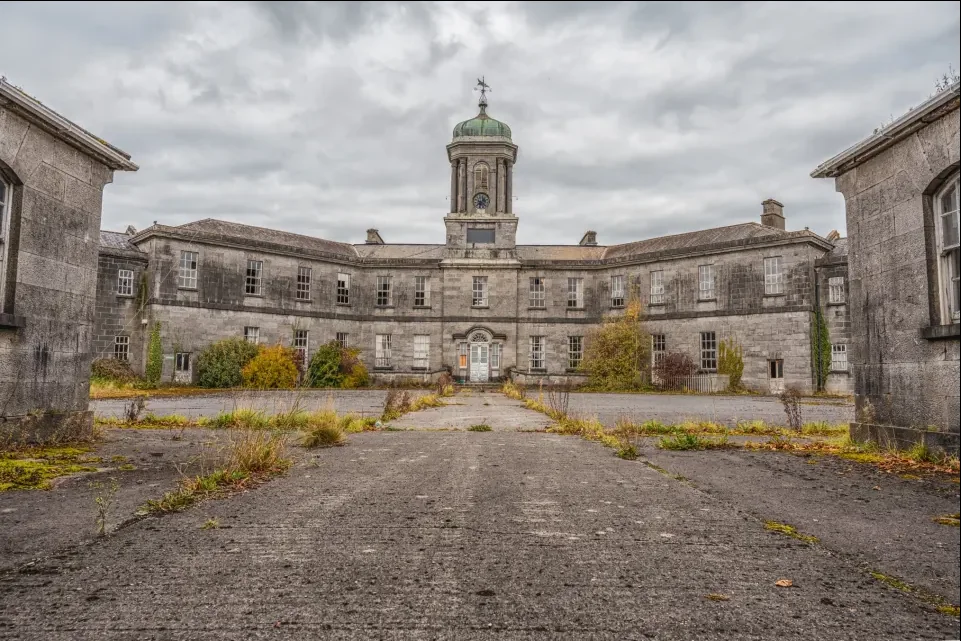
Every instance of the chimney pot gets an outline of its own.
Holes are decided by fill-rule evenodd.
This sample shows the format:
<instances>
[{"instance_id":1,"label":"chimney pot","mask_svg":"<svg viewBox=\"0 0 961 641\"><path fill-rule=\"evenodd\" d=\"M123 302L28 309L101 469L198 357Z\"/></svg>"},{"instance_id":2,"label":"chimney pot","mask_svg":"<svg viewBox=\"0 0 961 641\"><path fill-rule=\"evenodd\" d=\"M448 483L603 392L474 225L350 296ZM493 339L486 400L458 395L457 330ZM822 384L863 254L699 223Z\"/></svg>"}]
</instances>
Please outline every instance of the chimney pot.
<instances>
[{"instance_id":1,"label":"chimney pot","mask_svg":"<svg viewBox=\"0 0 961 641\"><path fill-rule=\"evenodd\" d=\"M366 244L385 244L377 229L371 229L367 230Z\"/></svg>"},{"instance_id":2,"label":"chimney pot","mask_svg":"<svg viewBox=\"0 0 961 641\"><path fill-rule=\"evenodd\" d=\"M767 199L762 202L762 207L761 224L781 230L785 230L785 218L783 212L783 204L776 200L772 199Z\"/></svg>"}]
</instances>

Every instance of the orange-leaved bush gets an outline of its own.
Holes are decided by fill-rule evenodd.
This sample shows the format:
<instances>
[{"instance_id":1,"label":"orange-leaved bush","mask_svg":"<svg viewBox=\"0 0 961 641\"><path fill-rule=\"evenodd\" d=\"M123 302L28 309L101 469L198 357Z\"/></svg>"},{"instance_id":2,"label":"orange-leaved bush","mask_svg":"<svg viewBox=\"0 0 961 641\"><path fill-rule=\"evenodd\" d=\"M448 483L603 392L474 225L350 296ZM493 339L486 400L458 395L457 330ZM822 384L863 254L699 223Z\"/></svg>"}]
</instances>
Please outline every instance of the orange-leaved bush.
<instances>
[{"instance_id":1,"label":"orange-leaved bush","mask_svg":"<svg viewBox=\"0 0 961 641\"><path fill-rule=\"evenodd\" d=\"M299 356L295 349L278 345L261 347L256 355L242 370L244 386L259 389L279 389L295 387L298 381L299 371L296 363Z\"/></svg>"}]
</instances>

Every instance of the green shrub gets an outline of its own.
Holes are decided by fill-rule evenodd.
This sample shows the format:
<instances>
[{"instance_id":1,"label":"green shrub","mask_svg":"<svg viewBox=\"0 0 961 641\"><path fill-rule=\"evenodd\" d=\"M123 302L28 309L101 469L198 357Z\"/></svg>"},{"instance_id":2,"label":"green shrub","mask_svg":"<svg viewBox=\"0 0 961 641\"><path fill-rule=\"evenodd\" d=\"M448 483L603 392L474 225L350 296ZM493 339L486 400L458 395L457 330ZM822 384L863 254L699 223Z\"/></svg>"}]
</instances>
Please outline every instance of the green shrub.
<instances>
[{"instance_id":1,"label":"green shrub","mask_svg":"<svg viewBox=\"0 0 961 641\"><path fill-rule=\"evenodd\" d=\"M127 383L135 381L138 377L133 371L129 362L111 358L101 358L93 361L91 371L92 378L107 380L119 383Z\"/></svg>"},{"instance_id":2,"label":"green shrub","mask_svg":"<svg viewBox=\"0 0 961 641\"><path fill-rule=\"evenodd\" d=\"M586 338L584 356L579 369L588 375L588 387L595 390L610 391L640 389L644 383L644 377L649 368L651 339L642 326L643 316L642 306L638 298L632 295L622 315L608 316L599 328L591 330Z\"/></svg>"},{"instance_id":3,"label":"green shrub","mask_svg":"<svg viewBox=\"0 0 961 641\"><path fill-rule=\"evenodd\" d=\"M147 359L145 370L145 381L148 386L155 387L159 384L162 375L163 363L163 355L161 337L161 323L155 322L152 327L149 340Z\"/></svg>"},{"instance_id":4,"label":"green shrub","mask_svg":"<svg viewBox=\"0 0 961 641\"><path fill-rule=\"evenodd\" d=\"M738 391L741 387L741 381L744 367L743 352L743 348L737 340L733 337L726 340L722 340L718 346L718 374L729 376L729 389Z\"/></svg>"},{"instance_id":5,"label":"green shrub","mask_svg":"<svg viewBox=\"0 0 961 641\"><path fill-rule=\"evenodd\" d=\"M227 388L240 386L243 381L242 369L258 354L258 346L239 338L232 338L215 342L202 351L197 360L198 383L201 387L214 388Z\"/></svg>"},{"instance_id":6,"label":"green shrub","mask_svg":"<svg viewBox=\"0 0 961 641\"><path fill-rule=\"evenodd\" d=\"M344 380L345 376L341 369L341 362L343 349L337 342L333 341L320 346L311 359L308 367L307 378L309 387L340 387Z\"/></svg>"},{"instance_id":7,"label":"green shrub","mask_svg":"<svg viewBox=\"0 0 961 641\"><path fill-rule=\"evenodd\" d=\"M260 389L288 389L296 386L299 376L299 372L297 366L298 352L291 348L280 345L261 348L255 357L249 361L242 371L244 386Z\"/></svg>"},{"instance_id":8,"label":"green shrub","mask_svg":"<svg viewBox=\"0 0 961 641\"><path fill-rule=\"evenodd\" d=\"M359 357L360 350L353 348L343 348L335 340L321 346L311 359L306 376L307 384L312 387L321 388L337 387L350 389L367 386L369 382L369 375L365 366L360 362Z\"/></svg>"},{"instance_id":9,"label":"green shrub","mask_svg":"<svg viewBox=\"0 0 961 641\"><path fill-rule=\"evenodd\" d=\"M815 377L816 388L819 392L824 389L831 367L831 343L827 325L821 310L817 309L814 314L814 318L811 327L811 351L812 367Z\"/></svg>"}]
</instances>

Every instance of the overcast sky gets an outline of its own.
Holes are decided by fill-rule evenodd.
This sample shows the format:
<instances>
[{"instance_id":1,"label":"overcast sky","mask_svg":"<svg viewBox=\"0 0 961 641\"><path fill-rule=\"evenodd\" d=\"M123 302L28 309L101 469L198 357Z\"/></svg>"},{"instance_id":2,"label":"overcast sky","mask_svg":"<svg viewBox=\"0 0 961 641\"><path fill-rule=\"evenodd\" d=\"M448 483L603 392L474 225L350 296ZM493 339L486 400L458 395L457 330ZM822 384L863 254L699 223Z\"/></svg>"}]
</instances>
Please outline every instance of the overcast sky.
<instances>
[{"instance_id":1,"label":"overcast sky","mask_svg":"<svg viewBox=\"0 0 961 641\"><path fill-rule=\"evenodd\" d=\"M606 244L760 219L761 201L769 196L784 202L788 229L844 230L843 201L830 180L809 178L814 167L930 95L936 78L960 63L961 2L936 3L603 3L307 4L280 2L180 5L172 3L89 4L4 3L0 25L0 73L59 112L131 154L141 171L118 174L104 195L103 228L119 230L212 217L359 243L368 227L377 227L387 242L443 242L450 176L445 148L455 124L476 114L475 79L483 73L491 87L489 114L509 124L519 149L514 191L521 243L576 243L588 227Z\"/></svg>"}]
</instances>

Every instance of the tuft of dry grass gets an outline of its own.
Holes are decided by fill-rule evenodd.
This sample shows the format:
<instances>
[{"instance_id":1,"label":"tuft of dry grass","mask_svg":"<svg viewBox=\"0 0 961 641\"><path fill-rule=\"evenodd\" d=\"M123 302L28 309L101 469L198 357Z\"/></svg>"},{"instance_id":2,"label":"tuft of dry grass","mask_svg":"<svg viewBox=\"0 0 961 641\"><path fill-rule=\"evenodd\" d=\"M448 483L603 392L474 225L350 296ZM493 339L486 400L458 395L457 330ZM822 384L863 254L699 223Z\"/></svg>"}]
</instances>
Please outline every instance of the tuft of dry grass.
<instances>
[{"instance_id":1,"label":"tuft of dry grass","mask_svg":"<svg viewBox=\"0 0 961 641\"><path fill-rule=\"evenodd\" d=\"M266 480L273 476L285 473L293 463L287 456L287 441L284 435L262 430L248 430L231 437L223 453L224 462L221 467L207 474L182 479L177 489L166 493L160 499L150 500L141 508L140 513L164 513L181 511L206 498L215 498Z\"/></svg>"}]
</instances>

